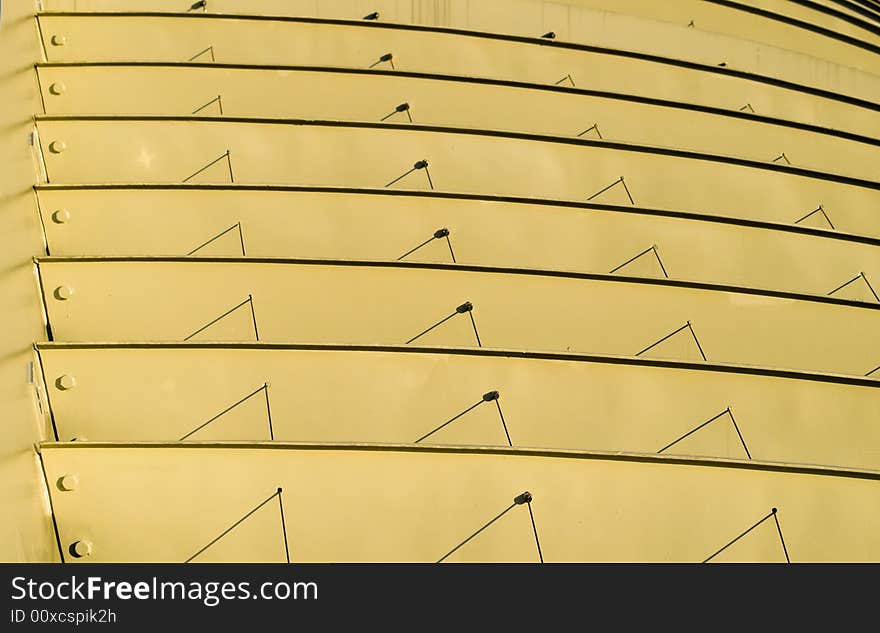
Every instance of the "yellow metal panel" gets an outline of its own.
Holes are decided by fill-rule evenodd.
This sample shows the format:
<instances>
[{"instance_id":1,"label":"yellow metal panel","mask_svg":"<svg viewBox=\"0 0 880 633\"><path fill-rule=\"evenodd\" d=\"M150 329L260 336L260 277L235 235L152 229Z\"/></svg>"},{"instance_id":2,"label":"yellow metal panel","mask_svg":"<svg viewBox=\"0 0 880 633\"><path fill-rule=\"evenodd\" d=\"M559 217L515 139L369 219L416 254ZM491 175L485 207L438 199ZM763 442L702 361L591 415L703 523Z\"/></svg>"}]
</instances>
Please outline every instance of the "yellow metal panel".
<instances>
[{"instance_id":1,"label":"yellow metal panel","mask_svg":"<svg viewBox=\"0 0 880 633\"><path fill-rule=\"evenodd\" d=\"M45 119L38 120L50 181L66 183L155 183L208 182L265 183L367 187L393 186L397 188L502 194L632 204L785 222L822 204L840 220L834 224L846 232L880 235L880 221L874 210L880 200L879 183L801 172L786 166L728 162L719 157L690 158L659 150L552 137L535 139L454 129L442 130L401 126L269 121L261 122L184 118L179 120ZM429 161L429 173L412 167L423 158ZM614 184L623 176L627 187Z\"/></svg>"},{"instance_id":2,"label":"yellow metal panel","mask_svg":"<svg viewBox=\"0 0 880 633\"><path fill-rule=\"evenodd\" d=\"M563 206L520 199L450 197L412 192L403 195L387 189L353 191L334 189L324 191L217 188L67 188L39 188L40 205L51 254L60 256L179 255L236 257L244 240L246 256L381 260L393 260L430 237L440 228L448 228L458 263L606 273L654 245L666 271L672 278L819 294L827 293L863 270L868 280L880 280L880 241L839 237L834 232L801 228L827 223L819 212L797 226L769 225L765 228L727 223L704 216L667 217L648 210L583 205ZM408 261L447 263L452 260L447 243L435 240L404 258ZM648 253L620 270L621 274L663 276L654 254Z\"/></svg>"},{"instance_id":3,"label":"yellow metal panel","mask_svg":"<svg viewBox=\"0 0 880 633\"><path fill-rule=\"evenodd\" d=\"M829 90L823 96L721 72L713 64L701 69L619 55L564 48L542 40L523 42L425 30L382 28L357 24L235 19L205 19L188 17L60 16L43 15L40 19L50 61L162 61L181 62L190 60L272 65L281 64L366 68L377 62L377 68L410 71L499 78L550 84L563 81L568 75L577 86L701 104L736 110L748 104L760 113L878 136L880 115L875 105L878 78L866 75L853 84L860 90L853 96L874 103L853 105L836 91L837 84L818 86ZM64 46L52 46L51 37L64 36ZM378 62L389 51L394 56L389 62Z\"/></svg>"},{"instance_id":4,"label":"yellow metal panel","mask_svg":"<svg viewBox=\"0 0 880 633\"><path fill-rule=\"evenodd\" d=\"M737 0L738 4L752 7L778 15L792 18L801 22L829 30L837 34L843 34L858 40L876 45L880 43L880 37L876 32L877 24L862 16L849 11L846 7L838 4L829 7L839 14L846 14L857 21L849 20L788 0ZM813 4L824 4L813 0Z\"/></svg>"},{"instance_id":5,"label":"yellow metal panel","mask_svg":"<svg viewBox=\"0 0 880 633\"><path fill-rule=\"evenodd\" d=\"M49 114L184 115L197 112L203 116L284 117L362 121L415 122L421 124L597 138L739 156L764 161L782 156L796 165L867 178L876 178L880 149L877 143L842 138L833 131L818 133L733 111L706 112L690 109L687 104L659 105L578 93L570 89L536 85L489 85L462 77L411 77L380 73L309 70L277 70L184 65L40 66L39 73L44 101ZM406 103L410 110L396 112L396 106Z\"/></svg>"},{"instance_id":6,"label":"yellow metal panel","mask_svg":"<svg viewBox=\"0 0 880 633\"><path fill-rule=\"evenodd\" d=\"M512 445L657 452L729 407L734 418L726 414L663 452L670 454L711 455L739 459L748 457L733 425L735 420L753 460L847 465L858 468L879 467L877 408L880 381L786 372L758 371L696 363L666 363L658 360L433 348L322 347L243 345L104 346L44 344L38 349L50 387L52 409L60 438L96 441L174 441L189 435L186 441L269 440L269 413L276 441L365 442L415 442L496 389ZM428 443L508 445L496 406L486 402L422 441ZM193 434L194 430L268 382L269 411L262 391Z\"/></svg>"},{"instance_id":7,"label":"yellow metal panel","mask_svg":"<svg viewBox=\"0 0 880 633\"><path fill-rule=\"evenodd\" d=\"M58 557L47 492L43 484L39 460L33 449L34 443L42 441L51 433L40 407L48 413L45 392L37 393L39 367L33 365L32 343L46 338L31 258L44 252L32 187L39 175L39 158L31 115L41 107L32 67L40 51L33 22L33 3L5 1L0 12L0 157L0 302L0 419L3 429L0 453L0 562L56 561Z\"/></svg>"},{"instance_id":8,"label":"yellow metal panel","mask_svg":"<svg viewBox=\"0 0 880 633\"><path fill-rule=\"evenodd\" d=\"M779 70L787 61L790 65L795 52L813 58L808 65L799 59L799 70L820 79L829 59L841 65L838 82L846 77L849 66L875 72L877 65L870 51L856 44L774 18L698 0L678 0L674 3L659 3L655 0L574 0L564 3L527 0L420 0L419 4L392 0L317 2L313 0L271 0L260 3L259 14L266 15L357 20L377 10L382 23L408 23L461 28L531 37L553 30L559 40L624 49L642 50L713 64L722 59L735 63L736 67L786 78ZM118 3L112 0L48 0L43 4L48 11L120 11ZM181 12L181 3L176 0L127 0L123 11L154 11ZM254 3L237 0L211 0L210 14L254 14ZM869 47L877 44L877 38L863 29L838 21L835 25L848 37L866 41ZM823 22L824 15L817 14L809 23Z\"/></svg>"},{"instance_id":9,"label":"yellow metal panel","mask_svg":"<svg viewBox=\"0 0 880 633\"><path fill-rule=\"evenodd\" d=\"M689 322L693 327L649 352L653 357L701 360L703 355L714 361L862 375L877 364L877 351L870 342L880 341L880 304L847 304L822 298L741 291L718 286L704 288L605 275L588 279L542 272L411 264L304 263L277 261L144 260L140 261L41 260L40 275L53 335L64 341L126 341L233 340L403 344L468 301L475 306L470 314L463 314L419 338L421 344L471 346L527 350L558 350L632 356ZM239 309L201 331L202 327L241 303ZM478 326L475 334L469 315Z\"/></svg>"},{"instance_id":10,"label":"yellow metal panel","mask_svg":"<svg viewBox=\"0 0 880 633\"><path fill-rule=\"evenodd\" d=\"M79 488L65 493L52 486L63 544L86 538L93 543L93 555L85 561L183 561L196 553L236 520L282 487L288 545L294 561L437 561L502 510L512 505L514 496L527 489L545 561L702 561L776 507L778 515L725 552L719 560L785 561L785 555L773 520L778 520L789 557L794 561L867 561L880 559L880 532L877 528L877 473L816 472L782 468L744 469L722 463L646 460L636 457L581 454L564 455L397 448L295 446L273 447L208 445L204 447L49 445L42 448L50 483L71 472L79 476ZM517 505L495 525L456 552L448 561L537 561L538 553L527 509ZM255 514L253 520L195 560L285 561L278 503Z\"/></svg>"},{"instance_id":11,"label":"yellow metal panel","mask_svg":"<svg viewBox=\"0 0 880 633\"><path fill-rule=\"evenodd\" d=\"M78 538L94 544L93 560L283 560L289 545L295 561L436 561L506 507L510 513L448 560L762 560L880 560L877 328L880 228L876 138L880 138L880 36L859 17L780 0L703 1L609 0L468 0L210 1L207 16L168 1L43 0L37 10L174 11L180 15L42 15L34 26L27 1L2 12L11 65L0 85L30 102L2 107L11 167L0 176L7 235L27 246L42 221L47 257L18 248L2 290L14 315L0 340L0 381L9 388L23 356L21 317L42 296L49 338L71 341L39 344L23 388L0 397L1 411L18 414L28 392L37 434L17 429L0 469L13 488L12 558L48 559L48 522L33 518L54 511L61 557ZM208 551L200 550L242 514L272 501ZM51 427L53 437L77 444L44 444L41 458L29 446ZM52 503L29 487L41 462ZM21 123L42 109L28 150ZM715 558L713 553L760 519L757 529ZM290 540L282 540L278 513L284 492ZM525 489L535 495L528 511L512 502ZM333 19L278 19L272 13ZM402 101L412 108L386 117Z\"/></svg>"}]
</instances>

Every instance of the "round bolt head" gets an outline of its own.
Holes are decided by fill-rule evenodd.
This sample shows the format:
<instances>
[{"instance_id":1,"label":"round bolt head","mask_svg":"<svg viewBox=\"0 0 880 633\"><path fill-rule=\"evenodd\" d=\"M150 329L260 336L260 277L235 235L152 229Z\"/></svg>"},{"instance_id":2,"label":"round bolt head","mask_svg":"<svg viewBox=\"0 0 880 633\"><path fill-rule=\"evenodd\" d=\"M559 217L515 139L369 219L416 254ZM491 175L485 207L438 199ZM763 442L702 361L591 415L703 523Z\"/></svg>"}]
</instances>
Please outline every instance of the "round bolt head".
<instances>
[{"instance_id":1,"label":"round bolt head","mask_svg":"<svg viewBox=\"0 0 880 633\"><path fill-rule=\"evenodd\" d=\"M66 44L67 40L66 36L58 34L51 36L51 41L52 45L57 46L62 46Z\"/></svg>"},{"instance_id":2,"label":"round bolt head","mask_svg":"<svg viewBox=\"0 0 880 633\"><path fill-rule=\"evenodd\" d=\"M81 558L90 556L93 550L93 547L91 542L87 540L78 540L71 544L69 548L69 551L72 556L76 558Z\"/></svg>"},{"instance_id":3,"label":"round bolt head","mask_svg":"<svg viewBox=\"0 0 880 633\"><path fill-rule=\"evenodd\" d=\"M64 285L56 287L53 293L54 297L58 300L66 300L70 299L74 292L70 286Z\"/></svg>"},{"instance_id":4,"label":"round bolt head","mask_svg":"<svg viewBox=\"0 0 880 633\"><path fill-rule=\"evenodd\" d=\"M60 390L70 390L76 386L76 380L72 375L64 374L57 378L56 383L56 387Z\"/></svg>"},{"instance_id":5,"label":"round bolt head","mask_svg":"<svg viewBox=\"0 0 880 633\"><path fill-rule=\"evenodd\" d=\"M64 491L71 491L75 490L78 486L79 482L78 476L74 474L68 474L60 477L57 481L57 486L59 490Z\"/></svg>"},{"instance_id":6,"label":"round bolt head","mask_svg":"<svg viewBox=\"0 0 880 633\"><path fill-rule=\"evenodd\" d=\"M67 89L66 85L62 82L53 82L49 88L49 92L54 95L60 95L64 93Z\"/></svg>"},{"instance_id":7,"label":"round bolt head","mask_svg":"<svg viewBox=\"0 0 880 633\"><path fill-rule=\"evenodd\" d=\"M62 224L66 223L70 220L71 214L67 209L58 209L52 213L52 218L55 223Z\"/></svg>"},{"instance_id":8,"label":"round bolt head","mask_svg":"<svg viewBox=\"0 0 880 633\"><path fill-rule=\"evenodd\" d=\"M60 153L66 150L67 147L65 142L62 140L58 140L50 142L49 148L52 153Z\"/></svg>"}]
</instances>

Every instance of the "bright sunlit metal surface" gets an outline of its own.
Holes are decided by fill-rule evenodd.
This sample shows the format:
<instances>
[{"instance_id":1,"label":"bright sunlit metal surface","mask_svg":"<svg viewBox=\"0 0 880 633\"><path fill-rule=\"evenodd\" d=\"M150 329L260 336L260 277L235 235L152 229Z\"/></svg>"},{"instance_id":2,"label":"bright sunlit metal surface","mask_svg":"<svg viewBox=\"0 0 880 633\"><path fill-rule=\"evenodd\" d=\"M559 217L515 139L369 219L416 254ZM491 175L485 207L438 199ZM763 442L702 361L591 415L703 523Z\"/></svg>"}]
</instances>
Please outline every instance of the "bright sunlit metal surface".
<instances>
[{"instance_id":1,"label":"bright sunlit metal surface","mask_svg":"<svg viewBox=\"0 0 880 633\"><path fill-rule=\"evenodd\" d=\"M755 460L844 465L857 468L878 468L876 409L880 382L873 378L753 368L712 363L563 353L554 354L503 350L425 347L421 345L371 346L180 343L101 345L51 343L39 345L38 351L59 438L102 441L192 441L233 440L413 442L436 430L421 442L554 447L596 450L628 450L703 455ZM476 403L483 403L444 428L437 428ZM481 399L494 390L500 394L497 401Z\"/></svg>"},{"instance_id":2,"label":"bright sunlit metal surface","mask_svg":"<svg viewBox=\"0 0 880 633\"><path fill-rule=\"evenodd\" d=\"M213 546L203 549L229 526L281 489L288 549L294 562L369 561L459 562L474 561L758 561L762 562L880 560L876 494L880 473L762 465L617 454L563 453L439 447L292 445L49 445L41 448L63 545L86 538L94 545L89 561L189 561L244 561L285 562L285 545L277 497ZM509 514L457 551L457 546L507 507ZM763 517L771 519L720 554L715 553ZM75 473L79 486L73 491L58 490L58 478ZM528 505L513 500L526 490L532 497Z\"/></svg>"}]
</instances>

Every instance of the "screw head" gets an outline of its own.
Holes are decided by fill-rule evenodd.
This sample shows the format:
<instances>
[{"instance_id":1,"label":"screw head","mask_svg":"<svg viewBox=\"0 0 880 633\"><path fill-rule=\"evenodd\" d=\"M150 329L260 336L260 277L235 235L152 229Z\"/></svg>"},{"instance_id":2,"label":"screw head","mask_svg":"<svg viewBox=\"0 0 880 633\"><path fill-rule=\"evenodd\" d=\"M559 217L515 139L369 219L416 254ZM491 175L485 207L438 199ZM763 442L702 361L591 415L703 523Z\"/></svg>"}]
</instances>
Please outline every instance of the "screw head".
<instances>
[{"instance_id":1,"label":"screw head","mask_svg":"<svg viewBox=\"0 0 880 633\"><path fill-rule=\"evenodd\" d=\"M51 37L51 44L54 46L64 46L67 42L66 36L60 34L56 34Z\"/></svg>"},{"instance_id":2,"label":"screw head","mask_svg":"<svg viewBox=\"0 0 880 633\"><path fill-rule=\"evenodd\" d=\"M77 488L79 483L79 479L77 475L73 474L62 475L56 482L59 490L64 491L72 491Z\"/></svg>"},{"instance_id":3,"label":"screw head","mask_svg":"<svg viewBox=\"0 0 880 633\"><path fill-rule=\"evenodd\" d=\"M529 503L532 501L532 496L530 492L526 491L519 495L514 498L514 504L521 505Z\"/></svg>"},{"instance_id":4,"label":"screw head","mask_svg":"<svg viewBox=\"0 0 880 633\"><path fill-rule=\"evenodd\" d=\"M59 390L68 390L73 389L76 385L76 381L73 375L64 374L58 377L55 382L56 386Z\"/></svg>"},{"instance_id":5,"label":"screw head","mask_svg":"<svg viewBox=\"0 0 880 633\"><path fill-rule=\"evenodd\" d=\"M61 285L54 289L53 295L56 299L61 301L70 299L74 292L70 286L65 285Z\"/></svg>"},{"instance_id":6,"label":"screw head","mask_svg":"<svg viewBox=\"0 0 880 633\"><path fill-rule=\"evenodd\" d=\"M69 211L66 209L59 209L53 212L52 217L53 221L58 224L63 224L69 221L71 216Z\"/></svg>"},{"instance_id":7,"label":"screw head","mask_svg":"<svg viewBox=\"0 0 880 633\"><path fill-rule=\"evenodd\" d=\"M69 553L76 558L82 558L90 556L93 550L93 546L91 542L87 540L78 540L71 544L69 548Z\"/></svg>"},{"instance_id":8,"label":"screw head","mask_svg":"<svg viewBox=\"0 0 880 633\"><path fill-rule=\"evenodd\" d=\"M49 92L54 95L60 95L64 93L67 89L66 85L62 82L53 82L49 88Z\"/></svg>"},{"instance_id":9,"label":"screw head","mask_svg":"<svg viewBox=\"0 0 880 633\"><path fill-rule=\"evenodd\" d=\"M63 140L55 140L50 143L49 148L52 153L59 154L66 150L67 146Z\"/></svg>"}]
</instances>

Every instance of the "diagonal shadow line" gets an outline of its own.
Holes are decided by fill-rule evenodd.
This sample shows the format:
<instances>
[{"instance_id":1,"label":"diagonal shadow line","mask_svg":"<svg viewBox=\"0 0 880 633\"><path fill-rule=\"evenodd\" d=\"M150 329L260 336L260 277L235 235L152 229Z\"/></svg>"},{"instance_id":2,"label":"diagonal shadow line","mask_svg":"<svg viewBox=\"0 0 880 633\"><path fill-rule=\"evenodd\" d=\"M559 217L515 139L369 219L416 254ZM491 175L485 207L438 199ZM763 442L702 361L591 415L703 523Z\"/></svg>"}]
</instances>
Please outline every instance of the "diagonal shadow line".
<instances>
[{"instance_id":1,"label":"diagonal shadow line","mask_svg":"<svg viewBox=\"0 0 880 633\"><path fill-rule=\"evenodd\" d=\"M223 159L227 159L230 181L234 183L234 177L232 167L230 150L228 149L218 157L183 180L182 182L185 183L206 170Z\"/></svg>"},{"instance_id":2,"label":"diagonal shadow line","mask_svg":"<svg viewBox=\"0 0 880 633\"><path fill-rule=\"evenodd\" d=\"M777 529L787 562L791 563L785 544L776 514L777 514L777 508L773 507L769 513L711 555L701 562L707 563L751 532L770 518L773 517L776 523Z\"/></svg>"},{"instance_id":3,"label":"diagonal shadow line","mask_svg":"<svg viewBox=\"0 0 880 633\"><path fill-rule=\"evenodd\" d=\"M705 354L703 349L690 321L688 321L687 324L689 330L695 342L703 360L704 361L708 361L707 357Z\"/></svg>"},{"instance_id":4,"label":"diagonal shadow line","mask_svg":"<svg viewBox=\"0 0 880 633\"><path fill-rule=\"evenodd\" d=\"M180 438L178 441L182 442L200 430L204 428L256 395L262 391L266 391L267 412L268 410L268 391L269 383L266 382L255 390L228 407ZM269 423L271 440L275 438L272 430L271 413L269 413Z\"/></svg>"},{"instance_id":5,"label":"diagonal shadow line","mask_svg":"<svg viewBox=\"0 0 880 633\"><path fill-rule=\"evenodd\" d=\"M190 256L207 246L231 231L238 228L242 256L246 256L246 253L241 224L241 222L237 222L237 223L226 229L186 254L186 256Z\"/></svg>"},{"instance_id":6,"label":"diagonal shadow line","mask_svg":"<svg viewBox=\"0 0 880 633\"><path fill-rule=\"evenodd\" d=\"M187 341L224 318L236 310L242 307L246 304L250 303L251 310L255 334L257 340L259 341L259 336L254 308L252 295L249 293L248 298L236 305L208 323L182 340Z\"/></svg>"},{"instance_id":7,"label":"diagonal shadow line","mask_svg":"<svg viewBox=\"0 0 880 633\"><path fill-rule=\"evenodd\" d=\"M686 324L678 328L635 354L635 356L639 356L644 353L655 347L661 343L667 340L690 326L688 321Z\"/></svg>"},{"instance_id":8,"label":"diagonal shadow line","mask_svg":"<svg viewBox=\"0 0 880 633\"><path fill-rule=\"evenodd\" d=\"M418 443L436 433L484 403L484 399L481 400L472 405L435 428L426 434L417 439L414 443Z\"/></svg>"},{"instance_id":9,"label":"diagonal shadow line","mask_svg":"<svg viewBox=\"0 0 880 633\"><path fill-rule=\"evenodd\" d=\"M819 205L816 209L810 212L804 216L793 222L793 224L797 224L817 213L821 213L832 229L836 230L835 226L828 215L825 211L823 205Z\"/></svg>"},{"instance_id":10,"label":"diagonal shadow line","mask_svg":"<svg viewBox=\"0 0 880 633\"><path fill-rule=\"evenodd\" d=\"M260 509L271 501L278 495L279 499L283 489L280 486L274 493L251 510L225 530L218 536L187 559L183 563L189 563L208 549L237 527ZM286 534L286 528L285 531L285 548L287 551Z\"/></svg>"},{"instance_id":11,"label":"diagonal shadow line","mask_svg":"<svg viewBox=\"0 0 880 633\"><path fill-rule=\"evenodd\" d=\"M634 200L628 187L623 176L622 176L610 184L588 197L587 200L588 201L592 200L600 195L605 192L609 190L618 184L622 184L629 200L631 205L635 205Z\"/></svg>"},{"instance_id":12,"label":"diagonal shadow line","mask_svg":"<svg viewBox=\"0 0 880 633\"><path fill-rule=\"evenodd\" d=\"M481 533L501 518L518 504L513 503L485 524L480 528L469 536L437 561L437 563L441 563L454 553Z\"/></svg>"},{"instance_id":13,"label":"diagonal shadow line","mask_svg":"<svg viewBox=\"0 0 880 633\"><path fill-rule=\"evenodd\" d=\"M441 325L458 314L458 312L453 312L453 313L444 318L439 321L410 339L405 344L409 344Z\"/></svg>"},{"instance_id":14,"label":"diagonal shadow line","mask_svg":"<svg viewBox=\"0 0 880 633\"><path fill-rule=\"evenodd\" d=\"M468 315L477 341L478 347L482 347L481 341L475 321L472 310L468 311Z\"/></svg>"},{"instance_id":15,"label":"diagonal shadow line","mask_svg":"<svg viewBox=\"0 0 880 633\"><path fill-rule=\"evenodd\" d=\"M695 433L709 424L722 417L730 411L729 406L728 408L717 414L694 428L657 451L658 454L663 452Z\"/></svg>"},{"instance_id":16,"label":"diagonal shadow line","mask_svg":"<svg viewBox=\"0 0 880 633\"><path fill-rule=\"evenodd\" d=\"M219 95L203 105L199 107L190 114L194 115L198 113L208 107L215 102L218 103L220 113L221 117L224 113L223 110L222 101L222 97L223 96Z\"/></svg>"},{"instance_id":17,"label":"diagonal shadow line","mask_svg":"<svg viewBox=\"0 0 880 633\"><path fill-rule=\"evenodd\" d=\"M517 505L527 505L529 510L529 514L537 548L540 562L543 563L543 557L537 530L533 514L531 508L532 495L527 491L515 496L513 503L469 536L436 562L441 563L501 518Z\"/></svg>"},{"instance_id":18,"label":"diagonal shadow line","mask_svg":"<svg viewBox=\"0 0 880 633\"><path fill-rule=\"evenodd\" d=\"M457 314L470 313L473 309L473 304L468 301L456 307L455 311L429 327L407 341L405 344L409 344L436 328L457 315ZM478 345L481 346L479 336L476 330L476 326L472 316L471 320L477 339Z\"/></svg>"},{"instance_id":19,"label":"diagonal shadow line","mask_svg":"<svg viewBox=\"0 0 880 633\"><path fill-rule=\"evenodd\" d=\"M208 47L197 53L186 61L190 61L188 62L194 61L205 53L210 51L211 61L214 62L217 60L215 58L213 45Z\"/></svg>"},{"instance_id":20,"label":"diagonal shadow line","mask_svg":"<svg viewBox=\"0 0 880 633\"><path fill-rule=\"evenodd\" d=\"M655 244L638 254L609 271L609 274L612 274L650 252L653 251L656 258L665 277L669 278L668 273L660 257Z\"/></svg>"},{"instance_id":21,"label":"diagonal shadow line","mask_svg":"<svg viewBox=\"0 0 880 633\"><path fill-rule=\"evenodd\" d=\"M498 391L489 391L482 396L481 400L468 407L463 411L436 427L428 433L417 439L414 443L418 443L436 433L449 425L484 403L495 402L499 415L509 446L512 446L506 422L499 404L500 395Z\"/></svg>"},{"instance_id":22,"label":"diagonal shadow line","mask_svg":"<svg viewBox=\"0 0 880 633\"><path fill-rule=\"evenodd\" d=\"M594 123L592 126L577 134L577 137L580 137L586 134L592 130L595 130L599 138L605 140L598 126L598 123Z\"/></svg>"},{"instance_id":23,"label":"diagonal shadow line","mask_svg":"<svg viewBox=\"0 0 880 633\"><path fill-rule=\"evenodd\" d=\"M868 280L864 272L861 272L853 278L829 292L828 295L832 295L840 290L857 281L861 278L865 283L868 288L876 300L880 303L880 298L877 294L873 287Z\"/></svg>"},{"instance_id":24,"label":"diagonal shadow line","mask_svg":"<svg viewBox=\"0 0 880 633\"><path fill-rule=\"evenodd\" d=\"M576 87L575 83L572 78L570 74L567 74L567 75L563 77L559 80L555 82L554 81L554 85L559 85L563 83L564 81L568 80L571 84L572 87Z\"/></svg>"}]
</instances>

